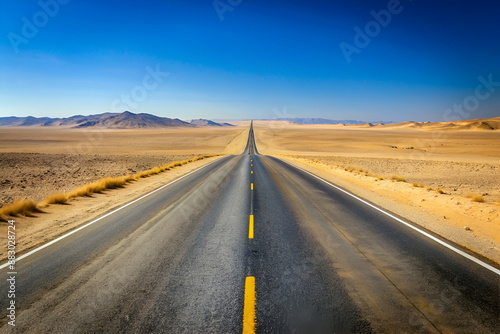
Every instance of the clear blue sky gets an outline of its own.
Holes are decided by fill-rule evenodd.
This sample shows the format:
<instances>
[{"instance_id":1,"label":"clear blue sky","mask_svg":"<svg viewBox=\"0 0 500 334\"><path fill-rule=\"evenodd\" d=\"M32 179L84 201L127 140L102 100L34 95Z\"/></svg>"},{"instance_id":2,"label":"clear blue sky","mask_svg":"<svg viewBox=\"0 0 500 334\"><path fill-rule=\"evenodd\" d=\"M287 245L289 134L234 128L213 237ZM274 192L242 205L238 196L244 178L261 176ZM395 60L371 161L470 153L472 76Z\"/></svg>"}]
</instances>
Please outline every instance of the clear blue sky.
<instances>
[{"instance_id":1,"label":"clear blue sky","mask_svg":"<svg viewBox=\"0 0 500 334\"><path fill-rule=\"evenodd\" d=\"M490 86L491 90L480 90L482 98L474 100L479 75L500 83L500 4L494 1L443 1L403 0L396 6L387 1L360 1L346 0L328 1L216 0L197 1L175 0L171 1L129 0L114 1L72 0L55 8L52 0L40 1L51 5L44 10L37 1L3 0L0 5L0 116L49 116L54 117L128 110L184 119L199 118L222 119L292 117L322 117L331 119L440 121L445 117L464 118L457 111L445 113L456 104L469 103L468 118L500 116L500 86ZM378 11L392 9L389 24L369 24L375 20L370 11ZM371 28L369 40L355 40L355 26L365 33L367 24ZM147 67L169 73L157 82L148 75ZM341 44L358 48L346 60ZM32 24L38 31L29 30ZM135 97L126 101L126 95Z\"/></svg>"}]
</instances>

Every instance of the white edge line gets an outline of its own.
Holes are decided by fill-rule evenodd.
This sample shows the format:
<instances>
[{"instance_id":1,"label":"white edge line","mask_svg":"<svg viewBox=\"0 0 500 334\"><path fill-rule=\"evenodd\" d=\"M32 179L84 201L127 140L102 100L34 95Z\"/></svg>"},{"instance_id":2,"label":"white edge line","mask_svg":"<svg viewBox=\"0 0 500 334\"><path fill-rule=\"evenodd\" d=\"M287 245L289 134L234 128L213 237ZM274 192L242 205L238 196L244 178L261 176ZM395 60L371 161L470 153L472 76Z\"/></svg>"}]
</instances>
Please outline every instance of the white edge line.
<instances>
[{"instance_id":1,"label":"white edge line","mask_svg":"<svg viewBox=\"0 0 500 334\"><path fill-rule=\"evenodd\" d=\"M69 236L95 223L108 216L113 214L122 209L132 204L137 202L150 195L178 181L189 175L198 171L214 163L220 159L217 159L186 174L146 194L118 208L80 227L49 242L21 256L17 257L15 261L16 263L20 260L29 256ZM9 264L8 262L0 266L0 270L8 266Z\"/></svg>"},{"instance_id":2,"label":"white edge line","mask_svg":"<svg viewBox=\"0 0 500 334\"><path fill-rule=\"evenodd\" d=\"M312 176L342 192L377 210L399 222L407 226L442 245L460 255L476 263L498 275L500 275L500 270L492 266L461 250L456 248L424 231L418 228L387 212L380 208L345 190L307 171L284 160L277 158L278 159L293 167L294 167Z\"/></svg>"}]
</instances>

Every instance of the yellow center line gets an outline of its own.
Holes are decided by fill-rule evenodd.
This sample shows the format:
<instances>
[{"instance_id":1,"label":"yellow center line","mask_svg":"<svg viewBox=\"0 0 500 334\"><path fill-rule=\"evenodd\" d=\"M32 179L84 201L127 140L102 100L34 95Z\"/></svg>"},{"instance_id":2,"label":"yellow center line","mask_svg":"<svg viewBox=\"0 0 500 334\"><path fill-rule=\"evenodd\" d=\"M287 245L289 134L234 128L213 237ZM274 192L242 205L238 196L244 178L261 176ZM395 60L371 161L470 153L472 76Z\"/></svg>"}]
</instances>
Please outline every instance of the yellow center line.
<instances>
[{"instance_id":1,"label":"yellow center line","mask_svg":"<svg viewBox=\"0 0 500 334\"><path fill-rule=\"evenodd\" d=\"M251 171L251 174L253 174L253 171Z\"/></svg>"},{"instance_id":2,"label":"yellow center line","mask_svg":"<svg viewBox=\"0 0 500 334\"><path fill-rule=\"evenodd\" d=\"M253 167L253 164L250 165Z\"/></svg>"},{"instance_id":3,"label":"yellow center line","mask_svg":"<svg viewBox=\"0 0 500 334\"><path fill-rule=\"evenodd\" d=\"M256 324L255 307L256 300L255 287L255 277L251 276L247 276L245 282L244 310L243 319L243 334L255 333Z\"/></svg>"},{"instance_id":4,"label":"yellow center line","mask_svg":"<svg viewBox=\"0 0 500 334\"><path fill-rule=\"evenodd\" d=\"M254 216L252 215L250 215L249 222L249 239L253 239L254 235Z\"/></svg>"},{"instance_id":5,"label":"yellow center line","mask_svg":"<svg viewBox=\"0 0 500 334\"><path fill-rule=\"evenodd\" d=\"M253 190L254 189L253 184L252 182L251 184L251 190Z\"/></svg>"}]
</instances>

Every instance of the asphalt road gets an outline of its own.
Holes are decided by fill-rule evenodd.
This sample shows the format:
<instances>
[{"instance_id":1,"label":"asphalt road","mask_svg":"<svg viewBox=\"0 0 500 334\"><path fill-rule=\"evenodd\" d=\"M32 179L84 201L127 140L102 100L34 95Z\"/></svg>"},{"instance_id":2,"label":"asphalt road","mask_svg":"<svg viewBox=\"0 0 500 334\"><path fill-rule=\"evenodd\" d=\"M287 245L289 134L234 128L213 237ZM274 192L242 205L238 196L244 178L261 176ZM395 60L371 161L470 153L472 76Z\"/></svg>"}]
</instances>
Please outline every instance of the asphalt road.
<instances>
[{"instance_id":1,"label":"asphalt road","mask_svg":"<svg viewBox=\"0 0 500 334\"><path fill-rule=\"evenodd\" d=\"M497 266L423 229L415 230L411 222L403 223L400 218L360 200L312 175L275 158L258 154L251 129L247 146L243 154L220 159L108 215L86 227L20 260L16 268L16 328L7 324L8 268L0 269L2 298L0 332L39 333L237 333L246 332L271 333L498 333L500 326L500 277ZM468 253L476 262L460 253Z\"/></svg>"}]
</instances>

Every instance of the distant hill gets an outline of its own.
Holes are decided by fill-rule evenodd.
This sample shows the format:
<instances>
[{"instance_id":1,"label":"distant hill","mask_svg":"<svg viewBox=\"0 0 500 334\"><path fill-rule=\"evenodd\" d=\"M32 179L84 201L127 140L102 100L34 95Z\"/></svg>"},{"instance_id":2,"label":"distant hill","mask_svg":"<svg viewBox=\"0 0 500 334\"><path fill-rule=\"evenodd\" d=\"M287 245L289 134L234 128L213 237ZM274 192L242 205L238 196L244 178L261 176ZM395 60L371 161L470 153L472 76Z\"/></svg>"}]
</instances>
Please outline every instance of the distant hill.
<instances>
[{"instance_id":1,"label":"distant hill","mask_svg":"<svg viewBox=\"0 0 500 334\"><path fill-rule=\"evenodd\" d=\"M23 117L18 117L13 116L9 117L0 117L0 126L32 126L41 125L54 119L46 117L41 118L31 117L33 116Z\"/></svg>"},{"instance_id":2,"label":"distant hill","mask_svg":"<svg viewBox=\"0 0 500 334\"><path fill-rule=\"evenodd\" d=\"M195 126L219 126L217 127L226 126L233 126L232 124L226 123L218 123L210 120L204 119L194 119L189 123Z\"/></svg>"},{"instance_id":3,"label":"distant hill","mask_svg":"<svg viewBox=\"0 0 500 334\"><path fill-rule=\"evenodd\" d=\"M77 115L66 118L53 118L43 124L43 126L72 126L74 127L86 122L104 120L110 117L115 116L120 114L116 113L103 113L101 114L90 115L86 116L82 115Z\"/></svg>"},{"instance_id":4,"label":"distant hill","mask_svg":"<svg viewBox=\"0 0 500 334\"><path fill-rule=\"evenodd\" d=\"M94 119L86 120L75 126L77 128L99 127L108 128L152 128L175 127L182 127L189 126L189 123L176 119L166 118L144 113L136 114L126 111L119 114L114 114L108 115Z\"/></svg>"},{"instance_id":5,"label":"distant hill","mask_svg":"<svg viewBox=\"0 0 500 334\"><path fill-rule=\"evenodd\" d=\"M65 118L54 118L44 117L38 118L30 116L26 117L0 117L0 126L16 127L23 126L39 126L43 127L62 126L74 128L87 128L94 127L116 129L151 128L208 126L232 126L227 123L220 124L209 120L194 120L189 123L176 118L174 119L165 117L161 117L145 113L136 114L128 111L121 113L106 113L86 116L82 115L77 115Z\"/></svg>"}]
</instances>

